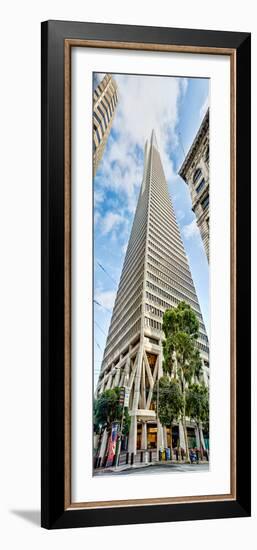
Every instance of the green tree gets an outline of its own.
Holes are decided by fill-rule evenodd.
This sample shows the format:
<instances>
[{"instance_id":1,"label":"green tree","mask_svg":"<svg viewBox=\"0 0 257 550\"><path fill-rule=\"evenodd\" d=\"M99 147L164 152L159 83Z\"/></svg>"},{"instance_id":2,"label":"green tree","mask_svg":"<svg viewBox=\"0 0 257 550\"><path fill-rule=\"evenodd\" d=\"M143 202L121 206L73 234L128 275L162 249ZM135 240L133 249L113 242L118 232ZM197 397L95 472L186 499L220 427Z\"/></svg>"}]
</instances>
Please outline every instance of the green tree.
<instances>
[{"instance_id":1,"label":"green tree","mask_svg":"<svg viewBox=\"0 0 257 550\"><path fill-rule=\"evenodd\" d=\"M123 420L123 424L122 435L127 436L128 436L131 422L131 416L130 416L128 411L128 407L125 407L124 411Z\"/></svg>"},{"instance_id":2,"label":"green tree","mask_svg":"<svg viewBox=\"0 0 257 550\"><path fill-rule=\"evenodd\" d=\"M94 405L94 428L96 432L102 431L106 428L108 432L110 432L112 424L114 421L120 422L121 420L123 407L119 404L120 388L118 387L106 390L95 400Z\"/></svg>"},{"instance_id":3,"label":"green tree","mask_svg":"<svg viewBox=\"0 0 257 550\"><path fill-rule=\"evenodd\" d=\"M120 433L119 438L120 439L122 435L127 436L129 432L130 424L131 419L127 407L123 409L123 405L119 404L120 393L121 387L115 387L117 388L105 390L94 402L94 407L93 411L94 417L94 432L97 433L102 434L106 428L108 433L108 437L110 437L111 430L113 422L117 422L122 423L122 433Z\"/></svg>"},{"instance_id":4,"label":"green tree","mask_svg":"<svg viewBox=\"0 0 257 550\"><path fill-rule=\"evenodd\" d=\"M165 336L165 340L163 343L163 351L164 359L163 364L164 372L175 378L179 382L183 401L183 405L181 415L181 419L184 435L186 450L186 460L189 461L189 454L187 433L186 426L186 389L195 379L199 379L202 369L202 364L200 354L197 345L197 339L199 335L199 322L194 312L190 306L183 301L179 303L177 307L166 310L163 317L163 329Z\"/></svg>"},{"instance_id":5,"label":"green tree","mask_svg":"<svg viewBox=\"0 0 257 550\"><path fill-rule=\"evenodd\" d=\"M155 390L153 396L154 401L158 404L158 411L157 411L159 419L163 426L170 427L171 433L171 457L172 455L172 426L173 422L178 420L180 416L183 409L183 398L178 380L171 378L166 375L160 378L159 382L155 386Z\"/></svg>"},{"instance_id":6,"label":"green tree","mask_svg":"<svg viewBox=\"0 0 257 550\"><path fill-rule=\"evenodd\" d=\"M202 423L208 423L209 419L209 394L207 386L200 384L193 384L187 388L186 393L186 414L195 422L198 432L199 436L201 457L203 457L203 451L201 433L200 429Z\"/></svg>"}]
</instances>

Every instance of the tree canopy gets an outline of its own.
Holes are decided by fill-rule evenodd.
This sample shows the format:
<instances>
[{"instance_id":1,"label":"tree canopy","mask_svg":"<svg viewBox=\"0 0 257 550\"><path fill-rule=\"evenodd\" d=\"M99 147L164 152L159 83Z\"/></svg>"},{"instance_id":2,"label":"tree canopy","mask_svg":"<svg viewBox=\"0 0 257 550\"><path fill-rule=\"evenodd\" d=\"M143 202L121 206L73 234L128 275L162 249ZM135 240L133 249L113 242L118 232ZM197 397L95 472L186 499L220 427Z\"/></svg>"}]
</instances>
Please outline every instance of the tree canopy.
<instances>
[{"instance_id":1,"label":"tree canopy","mask_svg":"<svg viewBox=\"0 0 257 550\"><path fill-rule=\"evenodd\" d=\"M197 347L197 339L199 335L199 322L194 312L190 306L184 302L180 302L177 307L166 310L163 317L163 329L166 338L163 344L163 348L164 362L163 361L164 372L177 376L182 384L190 382L193 376L199 377L202 369L202 363L199 351Z\"/></svg>"},{"instance_id":2,"label":"tree canopy","mask_svg":"<svg viewBox=\"0 0 257 550\"><path fill-rule=\"evenodd\" d=\"M183 397L181 391L180 386L177 380L173 378L171 379L167 376L163 376L159 381L159 390L155 386L154 399L157 402L158 399L158 414L161 424L165 426L171 426L174 421L178 420L183 408Z\"/></svg>"},{"instance_id":3,"label":"tree canopy","mask_svg":"<svg viewBox=\"0 0 257 550\"><path fill-rule=\"evenodd\" d=\"M197 346L197 340L199 336L199 322L195 313L192 309L190 305L183 301L176 307L166 310L163 317L163 329L165 336L165 340L163 343L163 357L164 355L163 368L164 372L177 381L179 385L182 398L181 419L184 435L186 450L186 459L189 460L189 454L186 424L186 388L196 380L199 380L202 370L202 362L199 350Z\"/></svg>"},{"instance_id":4,"label":"tree canopy","mask_svg":"<svg viewBox=\"0 0 257 550\"><path fill-rule=\"evenodd\" d=\"M186 390L186 414L199 425L202 422L207 423L209 419L209 395L208 388L201 384L193 384Z\"/></svg>"},{"instance_id":5,"label":"tree canopy","mask_svg":"<svg viewBox=\"0 0 257 550\"><path fill-rule=\"evenodd\" d=\"M102 428L106 428L109 430L113 422L121 420L123 407L119 404L120 388L118 387L106 390L95 400L94 405L94 420L95 432Z\"/></svg>"},{"instance_id":6,"label":"tree canopy","mask_svg":"<svg viewBox=\"0 0 257 550\"><path fill-rule=\"evenodd\" d=\"M117 388L105 390L94 402L94 431L97 432L101 431L101 429L106 428L109 432L113 422L121 422L123 410L123 405L121 405L119 401L121 387L115 387ZM127 406L124 410L123 419L123 427L122 431L123 435L127 435L129 431L130 421L130 417Z\"/></svg>"}]
</instances>

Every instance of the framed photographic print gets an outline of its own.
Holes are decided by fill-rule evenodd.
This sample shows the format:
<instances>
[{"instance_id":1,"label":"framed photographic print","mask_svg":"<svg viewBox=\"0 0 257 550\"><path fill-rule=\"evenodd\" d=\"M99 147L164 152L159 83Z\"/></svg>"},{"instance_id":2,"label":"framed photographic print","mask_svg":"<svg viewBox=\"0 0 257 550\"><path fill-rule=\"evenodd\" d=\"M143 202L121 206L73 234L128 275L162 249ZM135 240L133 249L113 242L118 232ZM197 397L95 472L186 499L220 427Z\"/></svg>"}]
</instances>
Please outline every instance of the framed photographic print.
<instances>
[{"instance_id":1,"label":"framed photographic print","mask_svg":"<svg viewBox=\"0 0 257 550\"><path fill-rule=\"evenodd\" d=\"M42 527L59 528L248 516L250 512L250 68L250 33L242 33L56 21L42 22Z\"/></svg>"}]
</instances>

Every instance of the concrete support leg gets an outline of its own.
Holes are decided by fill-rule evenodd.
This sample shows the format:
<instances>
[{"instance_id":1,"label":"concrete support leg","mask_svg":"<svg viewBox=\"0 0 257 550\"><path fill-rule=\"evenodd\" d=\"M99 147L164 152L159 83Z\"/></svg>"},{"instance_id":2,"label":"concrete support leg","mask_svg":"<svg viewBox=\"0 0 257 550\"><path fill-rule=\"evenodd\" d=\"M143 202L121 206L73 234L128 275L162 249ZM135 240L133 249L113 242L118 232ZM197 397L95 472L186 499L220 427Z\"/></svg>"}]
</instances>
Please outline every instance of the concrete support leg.
<instances>
[{"instance_id":1,"label":"concrete support leg","mask_svg":"<svg viewBox=\"0 0 257 550\"><path fill-rule=\"evenodd\" d=\"M167 440L167 429L165 425L163 428L164 447L166 448L168 447Z\"/></svg>"},{"instance_id":2,"label":"concrete support leg","mask_svg":"<svg viewBox=\"0 0 257 550\"><path fill-rule=\"evenodd\" d=\"M182 423L180 420L179 425L179 437L180 447L183 448L186 452L186 446L184 432Z\"/></svg>"},{"instance_id":3,"label":"concrete support leg","mask_svg":"<svg viewBox=\"0 0 257 550\"><path fill-rule=\"evenodd\" d=\"M200 441L198 428L195 428L195 434L196 442L196 446L199 450L200 448Z\"/></svg>"},{"instance_id":4,"label":"concrete support leg","mask_svg":"<svg viewBox=\"0 0 257 550\"><path fill-rule=\"evenodd\" d=\"M131 454L132 453L136 454L137 446L137 419L136 415L132 415L134 416L131 416L131 423L130 427L129 436L128 450Z\"/></svg>"},{"instance_id":5,"label":"concrete support leg","mask_svg":"<svg viewBox=\"0 0 257 550\"><path fill-rule=\"evenodd\" d=\"M200 427L200 434L202 447L205 451L206 449L206 447L204 439L202 427Z\"/></svg>"},{"instance_id":6,"label":"concrete support leg","mask_svg":"<svg viewBox=\"0 0 257 550\"><path fill-rule=\"evenodd\" d=\"M105 390L106 388L106 390L111 388L112 382L112 376L110 372L106 386Z\"/></svg>"},{"instance_id":7,"label":"concrete support leg","mask_svg":"<svg viewBox=\"0 0 257 550\"><path fill-rule=\"evenodd\" d=\"M106 429L105 429L103 434L102 437L100 448L99 457L101 457L101 459L103 459L105 455L106 451L107 444L108 440L108 433Z\"/></svg>"},{"instance_id":8,"label":"concrete support leg","mask_svg":"<svg viewBox=\"0 0 257 550\"><path fill-rule=\"evenodd\" d=\"M141 444L141 449L147 449L147 423L145 422L142 423L142 427Z\"/></svg>"},{"instance_id":9,"label":"concrete support leg","mask_svg":"<svg viewBox=\"0 0 257 550\"><path fill-rule=\"evenodd\" d=\"M160 447L164 447L164 442L163 427L159 420L157 422L157 447L159 451Z\"/></svg>"}]
</instances>

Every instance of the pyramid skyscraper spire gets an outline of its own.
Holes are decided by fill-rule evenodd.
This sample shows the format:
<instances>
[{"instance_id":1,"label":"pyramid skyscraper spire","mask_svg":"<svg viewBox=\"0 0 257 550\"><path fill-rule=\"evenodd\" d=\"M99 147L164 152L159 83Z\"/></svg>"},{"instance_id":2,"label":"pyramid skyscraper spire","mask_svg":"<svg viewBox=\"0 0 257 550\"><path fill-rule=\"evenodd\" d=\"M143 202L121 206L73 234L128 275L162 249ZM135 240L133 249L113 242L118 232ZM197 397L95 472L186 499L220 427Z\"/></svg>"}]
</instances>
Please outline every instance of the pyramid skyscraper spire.
<instances>
[{"instance_id":1,"label":"pyramid skyscraper spire","mask_svg":"<svg viewBox=\"0 0 257 550\"><path fill-rule=\"evenodd\" d=\"M96 394L100 395L104 390L125 385L129 391L129 411L131 422L127 449L132 453L136 453L139 449L157 449L161 446L171 445L170 437L174 438L173 445L179 440L183 448L183 431L180 425L175 426L171 434L168 429L161 426L157 418L153 398L153 389L156 382L162 375L162 344L164 337L162 329L162 318L166 309L177 306L182 300L190 304L198 318L200 325L198 344L202 360L205 382L208 383L209 371L209 344L199 304L186 255L169 193L154 130L149 141L145 146L144 172L137 205L114 306L104 353ZM103 456L106 441L103 436L100 456ZM194 431L193 425L187 428Z\"/></svg>"}]
</instances>

